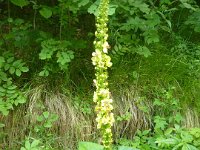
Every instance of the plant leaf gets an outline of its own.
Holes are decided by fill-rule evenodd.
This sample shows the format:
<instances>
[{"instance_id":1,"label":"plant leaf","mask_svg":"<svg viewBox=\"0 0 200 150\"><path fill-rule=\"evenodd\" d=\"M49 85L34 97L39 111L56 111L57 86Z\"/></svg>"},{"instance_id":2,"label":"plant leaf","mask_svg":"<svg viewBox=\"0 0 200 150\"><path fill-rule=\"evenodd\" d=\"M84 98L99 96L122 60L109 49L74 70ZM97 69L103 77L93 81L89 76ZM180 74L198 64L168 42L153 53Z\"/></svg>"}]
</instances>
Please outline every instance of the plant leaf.
<instances>
[{"instance_id":1,"label":"plant leaf","mask_svg":"<svg viewBox=\"0 0 200 150\"><path fill-rule=\"evenodd\" d=\"M50 112L47 111L43 112L43 115L46 120L49 116L49 113Z\"/></svg>"},{"instance_id":2,"label":"plant leaf","mask_svg":"<svg viewBox=\"0 0 200 150\"><path fill-rule=\"evenodd\" d=\"M40 141L38 140L34 140L31 144L31 148L33 148L39 145Z\"/></svg>"},{"instance_id":3,"label":"plant leaf","mask_svg":"<svg viewBox=\"0 0 200 150\"><path fill-rule=\"evenodd\" d=\"M26 6L30 3L26 0L11 0L12 3L17 6L22 7Z\"/></svg>"},{"instance_id":4,"label":"plant leaf","mask_svg":"<svg viewBox=\"0 0 200 150\"><path fill-rule=\"evenodd\" d=\"M79 142L79 146L78 150L102 150L105 148L103 146L95 143L89 142Z\"/></svg>"},{"instance_id":5,"label":"plant leaf","mask_svg":"<svg viewBox=\"0 0 200 150\"><path fill-rule=\"evenodd\" d=\"M125 146L120 146L119 145L118 150L139 150L139 149Z\"/></svg>"},{"instance_id":6,"label":"plant leaf","mask_svg":"<svg viewBox=\"0 0 200 150\"><path fill-rule=\"evenodd\" d=\"M90 1L88 0L80 0L82 1L78 3L78 7L79 7L87 5Z\"/></svg>"},{"instance_id":7,"label":"plant leaf","mask_svg":"<svg viewBox=\"0 0 200 150\"><path fill-rule=\"evenodd\" d=\"M42 14L40 15L47 19L51 17L52 16L52 12L50 8L46 7L42 7L44 8L40 9L39 13Z\"/></svg>"},{"instance_id":8,"label":"plant leaf","mask_svg":"<svg viewBox=\"0 0 200 150\"><path fill-rule=\"evenodd\" d=\"M15 73L18 77L21 76L21 71L18 69L17 68Z\"/></svg>"}]
</instances>

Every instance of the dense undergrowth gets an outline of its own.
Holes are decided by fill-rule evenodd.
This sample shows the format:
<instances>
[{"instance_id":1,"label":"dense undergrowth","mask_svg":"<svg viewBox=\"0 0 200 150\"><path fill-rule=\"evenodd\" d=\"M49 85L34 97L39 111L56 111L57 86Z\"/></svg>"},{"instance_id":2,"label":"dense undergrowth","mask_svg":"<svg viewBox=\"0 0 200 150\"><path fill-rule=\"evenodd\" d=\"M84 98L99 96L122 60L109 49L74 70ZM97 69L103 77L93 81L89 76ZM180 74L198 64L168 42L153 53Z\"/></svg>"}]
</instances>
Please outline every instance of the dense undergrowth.
<instances>
[{"instance_id":1,"label":"dense undergrowth","mask_svg":"<svg viewBox=\"0 0 200 150\"><path fill-rule=\"evenodd\" d=\"M96 29L95 20L99 13L98 8L100 0L53 0L49 1L27 0L0 0L0 132L0 149L7 150L14 150L18 149L25 150L74 150L78 149L83 150L91 149L102 150L101 141L101 133L96 128L97 124L96 120L95 105L93 101L95 72L91 59L94 48L93 44ZM196 150L200 149L200 111L200 44L199 40L200 26L200 3L196 0L130 0L124 1L110 0L108 13L109 17L108 26L108 42L110 46L108 52L112 60L112 67L108 69L109 78L108 79L110 92L109 96L113 99L115 121L112 129L113 137L113 149L126 150Z\"/></svg>"}]
</instances>

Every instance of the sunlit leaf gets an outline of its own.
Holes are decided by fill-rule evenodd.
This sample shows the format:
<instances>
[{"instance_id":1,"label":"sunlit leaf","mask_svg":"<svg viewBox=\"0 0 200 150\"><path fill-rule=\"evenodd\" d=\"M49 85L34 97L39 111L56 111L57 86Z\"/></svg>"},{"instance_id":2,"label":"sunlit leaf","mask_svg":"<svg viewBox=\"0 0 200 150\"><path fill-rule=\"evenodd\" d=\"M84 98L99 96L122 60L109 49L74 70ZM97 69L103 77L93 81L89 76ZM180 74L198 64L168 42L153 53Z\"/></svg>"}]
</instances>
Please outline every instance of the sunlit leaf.
<instances>
[{"instance_id":1,"label":"sunlit leaf","mask_svg":"<svg viewBox=\"0 0 200 150\"><path fill-rule=\"evenodd\" d=\"M88 4L90 1L88 0L82 0L78 3L78 7L84 6Z\"/></svg>"},{"instance_id":2,"label":"sunlit leaf","mask_svg":"<svg viewBox=\"0 0 200 150\"><path fill-rule=\"evenodd\" d=\"M30 3L29 2L28 0L11 0L12 3L17 6L22 7L26 6Z\"/></svg>"},{"instance_id":3,"label":"sunlit leaf","mask_svg":"<svg viewBox=\"0 0 200 150\"><path fill-rule=\"evenodd\" d=\"M79 142L78 150L102 150L105 148L103 146L95 143L89 142Z\"/></svg>"},{"instance_id":4,"label":"sunlit leaf","mask_svg":"<svg viewBox=\"0 0 200 150\"><path fill-rule=\"evenodd\" d=\"M52 15L52 10L51 9L47 7L43 7L43 8L39 10L39 12L43 17L47 19L51 17Z\"/></svg>"}]
</instances>

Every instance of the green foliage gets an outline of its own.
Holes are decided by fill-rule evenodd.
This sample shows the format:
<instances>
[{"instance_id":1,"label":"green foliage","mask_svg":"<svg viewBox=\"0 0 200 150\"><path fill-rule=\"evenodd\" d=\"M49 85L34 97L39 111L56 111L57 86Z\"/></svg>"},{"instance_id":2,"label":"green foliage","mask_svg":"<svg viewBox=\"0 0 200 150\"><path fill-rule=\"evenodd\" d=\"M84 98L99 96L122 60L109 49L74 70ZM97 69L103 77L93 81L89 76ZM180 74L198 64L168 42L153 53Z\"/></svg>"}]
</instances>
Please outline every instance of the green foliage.
<instances>
[{"instance_id":1,"label":"green foliage","mask_svg":"<svg viewBox=\"0 0 200 150\"><path fill-rule=\"evenodd\" d=\"M54 145L55 139L57 135L52 133L51 131L53 127L53 126L58 119L58 115L53 113L47 112L49 111L45 111L40 115L33 116L36 117L36 121L35 123L30 125L29 127L30 129L28 138L25 139L24 143L25 143L23 147L21 147L21 150L39 150L37 149L45 150L49 150L53 149L52 147L53 143Z\"/></svg>"},{"instance_id":2,"label":"green foliage","mask_svg":"<svg viewBox=\"0 0 200 150\"><path fill-rule=\"evenodd\" d=\"M39 74L41 76L48 76L49 74L49 72L56 72L60 70L65 70L65 72L68 68L68 66L72 59L74 59L74 53L71 49L70 51L71 42L67 41L57 41L53 39L49 39L49 40L44 41L41 43L42 49L40 53L39 54L39 58L42 60L46 60L46 64L43 69ZM54 64L53 61L55 58L59 68L55 69L54 71L55 66L51 66Z\"/></svg>"},{"instance_id":3,"label":"green foliage","mask_svg":"<svg viewBox=\"0 0 200 150\"><path fill-rule=\"evenodd\" d=\"M184 149L188 150L192 149L193 150L197 150L199 147L195 144L198 142L186 129L180 128L180 126L179 125L175 125L175 127L171 128L172 127L166 128L166 127L162 129L163 133L162 132L158 133L159 132L151 133L150 130L145 130L142 132L138 130L137 134L134 138L134 141L129 141L125 139L122 139L118 142L123 145L127 145L135 148L149 150L163 149L170 150L174 149L172 150Z\"/></svg>"},{"instance_id":4,"label":"green foliage","mask_svg":"<svg viewBox=\"0 0 200 150\"><path fill-rule=\"evenodd\" d=\"M197 146L195 147L200 148L200 128L193 128L189 129L189 134L193 136L193 140L194 146Z\"/></svg>"},{"instance_id":5,"label":"green foliage","mask_svg":"<svg viewBox=\"0 0 200 150\"><path fill-rule=\"evenodd\" d=\"M25 47L26 49L32 41L30 41L32 37L29 36L31 32L31 30L30 32L32 26L29 22L25 22L25 20L20 18L11 18L11 17L6 20L6 21L2 23L2 27L7 25L8 22L12 27L8 33L4 33L2 36L3 36L3 41L4 45L3 49L4 51L6 50L11 52L12 54L13 50L17 50L18 54L21 53L21 49L22 51Z\"/></svg>"},{"instance_id":6,"label":"green foliage","mask_svg":"<svg viewBox=\"0 0 200 150\"><path fill-rule=\"evenodd\" d=\"M102 150L105 148L103 146L95 143L87 142L79 142L79 146L78 150L88 150L93 149L98 150Z\"/></svg>"},{"instance_id":7,"label":"green foliage","mask_svg":"<svg viewBox=\"0 0 200 150\"><path fill-rule=\"evenodd\" d=\"M57 121L58 117L59 116L55 114L51 114L47 111L46 111L42 113L42 115L37 116L37 120L39 124L40 125L36 125L34 128L35 132L40 133L40 134L44 133L46 129L51 128L54 122Z\"/></svg>"},{"instance_id":8,"label":"green foliage","mask_svg":"<svg viewBox=\"0 0 200 150\"><path fill-rule=\"evenodd\" d=\"M119 146L118 150L140 150L136 148L133 148L125 146Z\"/></svg>"},{"instance_id":9,"label":"green foliage","mask_svg":"<svg viewBox=\"0 0 200 150\"><path fill-rule=\"evenodd\" d=\"M91 100L85 99L83 98L85 97L78 97L77 95L74 99L74 104L76 109L83 113L83 114L90 115L92 114L92 107Z\"/></svg>"},{"instance_id":10,"label":"green foliage","mask_svg":"<svg viewBox=\"0 0 200 150\"><path fill-rule=\"evenodd\" d=\"M99 12L98 6L99 7L100 0L96 0L88 9L88 13L93 14L96 16L98 16ZM115 14L115 11L118 6L119 5L111 4L113 3L109 4L108 16L109 15L111 16Z\"/></svg>"},{"instance_id":11,"label":"green foliage","mask_svg":"<svg viewBox=\"0 0 200 150\"><path fill-rule=\"evenodd\" d=\"M52 12L50 8L46 7L42 7L39 12L43 17L47 19L51 17L52 16Z\"/></svg>"},{"instance_id":12,"label":"green foliage","mask_svg":"<svg viewBox=\"0 0 200 150\"><path fill-rule=\"evenodd\" d=\"M101 145L95 143L89 142L79 142L79 145L78 150L92 150L90 149L97 150L104 150L104 147ZM139 150L139 149L126 146L119 146L115 148L113 149L115 150Z\"/></svg>"},{"instance_id":13,"label":"green foliage","mask_svg":"<svg viewBox=\"0 0 200 150\"><path fill-rule=\"evenodd\" d=\"M199 11L195 11L197 12L193 12L188 18L185 22L186 25L192 26L192 28L193 28L195 32L200 32L200 27L199 29L200 22L197 18L199 17L200 13Z\"/></svg>"},{"instance_id":14,"label":"green foliage","mask_svg":"<svg viewBox=\"0 0 200 150\"><path fill-rule=\"evenodd\" d=\"M17 6L23 7L28 5L29 3L29 1L27 0L11 0L12 3Z\"/></svg>"},{"instance_id":15,"label":"green foliage","mask_svg":"<svg viewBox=\"0 0 200 150\"><path fill-rule=\"evenodd\" d=\"M28 67L26 67L24 62L21 61L23 60L16 60L11 52L7 52L0 56L0 97L0 112L4 115L8 115L9 111L9 110L14 109L14 106L18 106L18 104L22 104L26 102L26 99L24 95L23 94L12 81L14 77L11 75L15 75L19 77L21 76L22 72L27 72L29 71Z\"/></svg>"},{"instance_id":16,"label":"green foliage","mask_svg":"<svg viewBox=\"0 0 200 150\"><path fill-rule=\"evenodd\" d=\"M23 63L21 59L17 60L16 61L12 53L9 52L3 53L2 57L1 55L0 57L0 69L2 76L1 80L6 81L8 80L7 72L8 72L12 75L13 74L19 77L20 77L23 72L28 72L29 70L27 66L26 68L24 61Z\"/></svg>"},{"instance_id":17,"label":"green foliage","mask_svg":"<svg viewBox=\"0 0 200 150\"><path fill-rule=\"evenodd\" d=\"M176 150L183 149L188 150L193 149L191 150L196 150L200 147L197 145L199 138L199 133L198 135L199 128L193 128L189 130L185 128L180 127L181 121L183 121L182 117L183 118L180 114L180 105L177 100L173 98L173 94L174 88L172 87L167 90L163 90L162 88L161 93L157 94L162 100L162 101L156 98L153 103L153 106L161 108L159 109L165 113L161 116L160 112L155 115L153 119L154 124L153 131L149 130L146 130L142 131L138 130L136 135L133 140L134 141L130 141L125 139L121 139L119 142L120 145L124 145L129 146L140 149L151 150L157 149ZM159 110L158 108L155 108L155 110Z\"/></svg>"},{"instance_id":18,"label":"green foliage","mask_svg":"<svg viewBox=\"0 0 200 150\"><path fill-rule=\"evenodd\" d=\"M17 105L22 104L26 102L26 98L22 93L22 92L17 89L17 86L12 83L13 82L9 80L7 81L3 84L0 87L0 112L4 115L8 115L10 109L14 109L14 106L19 106Z\"/></svg>"},{"instance_id":19,"label":"green foliage","mask_svg":"<svg viewBox=\"0 0 200 150\"><path fill-rule=\"evenodd\" d=\"M127 112L126 113L120 116L117 116L116 119L118 121L126 121L130 120L131 116L131 113Z\"/></svg>"},{"instance_id":20,"label":"green foliage","mask_svg":"<svg viewBox=\"0 0 200 150\"><path fill-rule=\"evenodd\" d=\"M199 44L200 22L200 3L196 0L162 0L158 1L140 0L130 0L126 1L112 0L108 6L109 21L107 20L109 30L107 30L110 47L105 43L104 51L112 56L113 66L109 71L109 87L116 91L115 96L120 89L125 90L131 86L134 86L134 91L129 91L139 96L138 100L132 99L126 105L136 103L138 109L142 110L150 122L151 129L138 131L136 135L127 135L128 138L134 136L133 140L126 139L120 140L119 144L124 146L118 147L118 149L136 149L147 150L162 149L166 150L177 149L199 149L199 128L184 129L181 125L188 122L193 126L200 123L193 118L199 118L200 98L200 82L199 78L200 72L200 48ZM91 97L84 93L93 91L92 82L94 75L94 70L91 64L91 54L94 49L93 44L96 29L98 33L99 31L95 26L95 17L100 16L99 9L100 0L60 0L56 1L16 0L0 0L1 9L0 10L1 17L0 24L0 111L3 115L0 119L7 122L0 123L0 130L5 136L0 143L5 143L7 149L12 148L6 143L14 143L16 146L22 138L14 139L12 132L17 130L18 124L14 125L8 121L16 120L13 116L20 104L25 104L22 111L26 114L26 108L31 105L27 99L23 92L25 88L37 83L33 83L36 78L38 83L44 83L44 87L50 88L46 85L52 84L51 90L56 92L62 89L64 94L68 95L67 91L75 97L72 105L76 111L79 110L82 118L90 118L90 120L94 120L92 111L93 105L90 101ZM35 123L30 122L29 128L25 126L19 136L25 137L30 130L31 136L23 142L23 149L48 149L48 145L52 145L51 142L56 141L57 132L52 128L57 118L55 115L45 111L38 116ZM116 125L125 123L132 124L132 114L127 109L124 114L116 117L117 121ZM94 140L99 136L95 129L93 133L84 138ZM191 120L187 118L186 110L190 110L194 111L196 116L190 116ZM107 65L111 66L110 57L103 57ZM65 139L65 144L69 141L62 134L58 139ZM73 144L79 140L78 134L73 139ZM101 35L95 40L99 40L107 37ZM88 147L90 149L94 145L90 143ZM66 87L66 76L69 83ZM56 145L62 145L60 140ZM102 93L110 94L107 90ZM58 147L53 149L66 149ZM37 138L35 139L29 138L32 136ZM94 59L95 64L98 59ZM18 150L18 146L13 148ZM86 150L88 146L83 146ZM13 113L7 114L12 110ZM78 89L82 89L81 93Z\"/></svg>"},{"instance_id":21,"label":"green foliage","mask_svg":"<svg viewBox=\"0 0 200 150\"><path fill-rule=\"evenodd\" d=\"M24 147L20 147L22 148L19 150L36 150L41 149L40 142L40 141L36 139L32 139L32 142L30 142L30 139L26 139Z\"/></svg>"}]
</instances>

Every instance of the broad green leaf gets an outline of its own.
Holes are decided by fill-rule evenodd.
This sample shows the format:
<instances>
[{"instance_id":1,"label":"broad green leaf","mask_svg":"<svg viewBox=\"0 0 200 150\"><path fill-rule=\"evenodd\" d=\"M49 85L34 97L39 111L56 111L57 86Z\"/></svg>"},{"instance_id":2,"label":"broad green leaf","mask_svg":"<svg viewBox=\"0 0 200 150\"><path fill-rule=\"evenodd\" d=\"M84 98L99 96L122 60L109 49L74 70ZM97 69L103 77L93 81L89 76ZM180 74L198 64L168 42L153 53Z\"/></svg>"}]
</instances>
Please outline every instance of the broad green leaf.
<instances>
[{"instance_id":1,"label":"broad green leaf","mask_svg":"<svg viewBox=\"0 0 200 150\"><path fill-rule=\"evenodd\" d=\"M7 90L6 89L0 86L0 92L3 93Z\"/></svg>"},{"instance_id":2,"label":"broad green leaf","mask_svg":"<svg viewBox=\"0 0 200 150\"><path fill-rule=\"evenodd\" d=\"M16 25L21 25L25 22L23 21L25 20L18 18L17 19L16 18L14 22L15 24Z\"/></svg>"},{"instance_id":3,"label":"broad green leaf","mask_svg":"<svg viewBox=\"0 0 200 150\"><path fill-rule=\"evenodd\" d=\"M155 43L159 42L160 38L159 40L159 36L157 30L147 30L143 33L144 39L145 37L145 42L148 44Z\"/></svg>"},{"instance_id":4,"label":"broad green leaf","mask_svg":"<svg viewBox=\"0 0 200 150\"><path fill-rule=\"evenodd\" d=\"M22 62L22 60L17 60L13 62L13 66L17 68L19 65L20 67L20 65Z\"/></svg>"},{"instance_id":5,"label":"broad green leaf","mask_svg":"<svg viewBox=\"0 0 200 150\"><path fill-rule=\"evenodd\" d=\"M119 145L118 150L139 150L139 149L125 146L120 146Z\"/></svg>"},{"instance_id":6,"label":"broad green leaf","mask_svg":"<svg viewBox=\"0 0 200 150\"><path fill-rule=\"evenodd\" d=\"M40 76L45 76L45 70L44 70L40 72L39 75Z\"/></svg>"},{"instance_id":7,"label":"broad green leaf","mask_svg":"<svg viewBox=\"0 0 200 150\"><path fill-rule=\"evenodd\" d=\"M15 73L18 77L21 76L21 71L18 69L16 69Z\"/></svg>"},{"instance_id":8,"label":"broad green leaf","mask_svg":"<svg viewBox=\"0 0 200 150\"><path fill-rule=\"evenodd\" d=\"M12 3L17 6L22 7L26 6L30 3L29 2L28 0L11 0Z\"/></svg>"},{"instance_id":9,"label":"broad green leaf","mask_svg":"<svg viewBox=\"0 0 200 150\"><path fill-rule=\"evenodd\" d=\"M89 142L79 142L78 150L102 150L105 148L103 146L95 143Z\"/></svg>"},{"instance_id":10,"label":"broad green leaf","mask_svg":"<svg viewBox=\"0 0 200 150\"><path fill-rule=\"evenodd\" d=\"M47 19L51 17L52 15L52 10L51 9L47 7L42 7L44 8L40 9L39 13L45 18Z\"/></svg>"},{"instance_id":11,"label":"broad green leaf","mask_svg":"<svg viewBox=\"0 0 200 150\"><path fill-rule=\"evenodd\" d=\"M36 147L32 147L34 148L31 148L31 150L38 150L40 148Z\"/></svg>"},{"instance_id":12,"label":"broad green leaf","mask_svg":"<svg viewBox=\"0 0 200 150\"><path fill-rule=\"evenodd\" d=\"M191 9L195 11L196 9L190 4L186 3L182 3L185 8Z\"/></svg>"},{"instance_id":13,"label":"broad green leaf","mask_svg":"<svg viewBox=\"0 0 200 150\"><path fill-rule=\"evenodd\" d=\"M10 95L10 99L14 99L18 97L20 95L17 93L13 93L11 97Z\"/></svg>"},{"instance_id":14,"label":"broad green leaf","mask_svg":"<svg viewBox=\"0 0 200 150\"><path fill-rule=\"evenodd\" d=\"M41 115L39 116L37 116L37 121L42 122L44 119L45 118Z\"/></svg>"},{"instance_id":15,"label":"broad green leaf","mask_svg":"<svg viewBox=\"0 0 200 150\"><path fill-rule=\"evenodd\" d=\"M7 90L7 94L13 94L17 92L14 90Z\"/></svg>"},{"instance_id":16,"label":"broad green leaf","mask_svg":"<svg viewBox=\"0 0 200 150\"><path fill-rule=\"evenodd\" d=\"M10 112L6 109L0 109L0 110L4 116L7 116L9 113Z\"/></svg>"},{"instance_id":17,"label":"broad green leaf","mask_svg":"<svg viewBox=\"0 0 200 150\"><path fill-rule=\"evenodd\" d=\"M18 103L23 104L26 102L26 98L22 96L19 96L17 100Z\"/></svg>"},{"instance_id":18,"label":"broad green leaf","mask_svg":"<svg viewBox=\"0 0 200 150\"><path fill-rule=\"evenodd\" d=\"M9 18L6 20L10 23L14 22L13 21L13 18Z\"/></svg>"},{"instance_id":19,"label":"broad green leaf","mask_svg":"<svg viewBox=\"0 0 200 150\"><path fill-rule=\"evenodd\" d=\"M30 149L31 147L31 145L29 141L27 139L25 142L25 147L26 149Z\"/></svg>"},{"instance_id":20,"label":"broad green leaf","mask_svg":"<svg viewBox=\"0 0 200 150\"><path fill-rule=\"evenodd\" d=\"M88 0L82 0L78 3L78 7L84 6L88 4L90 1Z\"/></svg>"},{"instance_id":21,"label":"broad green leaf","mask_svg":"<svg viewBox=\"0 0 200 150\"><path fill-rule=\"evenodd\" d=\"M5 61L4 57L0 56L0 69L2 67L5 62Z\"/></svg>"},{"instance_id":22,"label":"broad green leaf","mask_svg":"<svg viewBox=\"0 0 200 150\"><path fill-rule=\"evenodd\" d=\"M1 111L3 115L6 116L10 113L9 112L7 108L6 107L4 102L0 101L0 113Z\"/></svg>"},{"instance_id":23,"label":"broad green leaf","mask_svg":"<svg viewBox=\"0 0 200 150\"><path fill-rule=\"evenodd\" d=\"M176 145L177 144L177 140L172 138L164 139L166 138L159 138L154 142L156 143L160 146L162 147L162 145L168 146L171 145Z\"/></svg>"},{"instance_id":24,"label":"broad green leaf","mask_svg":"<svg viewBox=\"0 0 200 150\"><path fill-rule=\"evenodd\" d=\"M92 4L88 9L88 13L93 14L96 16L98 15L98 8L100 0L98 0Z\"/></svg>"},{"instance_id":25,"label":"broad green leaf","mask_svg":"<svg viewBox=\"0 0 200 150\"><path fill-rule=\"evenodd\" d=\"M7 63L4 65L4 69L5 71L9 70L9 69L11 65Z\"/></svg>"},{"instance_id":26,"label":"broad green leaf","mask_svg":"<svg viewBox=\"0 0 200 150\"><path fill-rule=\"evenodd\" d=\"M163 0L159 2L162 4L166 4L164 3L169 4L171 3L170 0Z\"/></svg>"},{"instance_id":27,"label":"broad green leaf","mask_svg":"<svg viewBox=\"0 0 200 150\"><path fill-rule=\"evenodd\" d=\"M153 103L154 106L165 106L165 103L156 98Z\"/></svg>"},{"instance_id":28,"label":"broad green leaf","mask_svg":"<svg viewBox=\"0 0 200 150\"><path fill-rule=\"evenodd\" d=\"M72 61L70 60L74 58L73 52L71 51L67 51L69 52L58 52L56 56L58 58L57 62L63 66L64 65Z\"/></svg>"},{"instance_id":29,"label":"broad green leaf","mask_svg":"<svg viewBox=\"0 0 200 150\"><path fill-rule=\"evenodd\" d=\"M141 11L144 13L148 14L150 11L151 10L147 7L150 7L146 4L139 1L136 1L134 6L136 6L139 10L140 8L140 12Z\"/></svg>"},{"instance_id":30,"label":"broad green leaf","mask_svg":"<svg viewBox=\"0 0 200 150\"><path fill-rule=\"evenodd\" d=\"M50 121L53 122L57 120L58 120L58 115L54 114L52 114L50 118Z\"/></svg>"},{"instance_id":31,"label":"broad green leaf","mask_svg":"<svg viewBox=\"0 0 200 150\"><path fill-rule=\"evenodd\" d=\"M49 71L45 69L46 70L41 71L39 74L39 76L48 76L49 75Z\"/></svg>"},{"instance_id":32,"label":"broad green leaf","mask_svg":"<svg viewBox=\"0 0 200 150\"><path fill-rule=\"evenodd\" d=\"M144 135L142 136L149 134L150 132L150 130L144 130L142 134Z\"/></svg>"},{"instance_id":33,"label":"broad green leaf","mask_svg":"<svg viewBox=\"0 0 200 150\"><path fill-rule=\"evenodd\" d=\"M119 5L115 5L111 4L109 6L108 15L110 15L110 16L116 13L115 12L115 11L118 6Z\"/></svg>"},{"instance_id":34,"label":"broad green leaf","mask_svg":"<svg viewBox=\"0 0 200 150\"><path fill-rule=\"evenodd\" d=\"M98 0L92 4L88 9L88 13L93 14L96 16L98 16L99 10L98 11L99 2L101 1ZM109 4L109 6L108 15L112 15L115 14L115 11L118 6L118 5Z\"/></svg>"},{"instance_id":35,"label":"broad green leaf","mask_svg":"<svg viewBox=\"0 0 200 150\"><path fill-rule=\"evenodd\" d=\"M169 135L174 131L174 128L167 128L169 129L165 130L164 134L168 136Z\"/></svg>"},{"instance_id":36,"label":"broad green leaf","mask_svg":"<svg viewBox=\"0 0 200 150\"><path fill-rule=\"evenodd\" d=\"M6 108L9 109L13 109L13 106L14 100L9 100L8 104L7 102L6 104Z\"/></svg>"},{"instance_id":37,"label":"broad green leaf","mask_svg":"<svg viewBox=\"0 0 200 150\"><path fill-rule=\"evenodd\" d=\"M34 140L31 144L31 148L33 148L39 145L40 141L38 140Z\"/></svg>"},{"instance_id":38,"label":"broad green leaf","mask_svg":"<svg viewBox=\"0 0 200 150\"><path fill-rule=\"evenodd\" d=\"M14 74L15 70L15 68L14 67L10 67L9 69L9 73L12 74Z\"/></svg>"},{"instance_id":39,"label":"broad green leaf","mask_svg":"<svg viewBox=\"0 0 200 150\"><path fill-rule=\"evenodd\" d=\"M194 146L190 144L184 144L182 148L182 150L200 150Z\"/></svg>"},{"instance_id":40,"label":"broad green leaf","mask_svg":"<svg viewBox=\"0 0 200 150\"><path fill-rule=\"evenodd\" d=\"M53 54L53 50L51 49L42 49L43 50L39 53L39 57L41 60L50 59L51 58Z\"/></svg>"},{"instance_id":41,"label":"broad green leaf","mask_svg":"<svg viewBox=\"0 0 200 150\"><path fill-rule=\"evenodd\" d=\"M52 127L52 123L49 121L48 121L44 123L44 127L47 128L51 128Z\"/></svg>"},{"instance_id":42,"label":"broad green leaf","mask_svg":"<svg viewBox=\"0 0 200 150\"><path fill-rule=\"evenodd\" d=\"M43 112L43 115L46 120L49 116L49 113L50 112L47 111Z\"/></svg>"},{"instance_id":43,"label":"broad green leaf","mask_svg":"<svg viewBox=\"0 0 200 150\"><path fill-rule=\"evenodd\" d=\"M5 127L5 125L6 124L0 123L0 128Z\"/></svg>"},{"instance_id":44,"label":"broad green leaf","mask_svg":"<svg viewBox=\"0 0 200 150\"><path fill-rule=\"evenodd\" d=\"M194 140L192 135L189 134L189 132L183 132L182 130L181 136L182 140L186 143L190 143Z\"/></svg>"},{"instance_id":45,"label":"broad green leaf","mask_svg":"<svg viewBox=\"0 0 200 150\"><path fill-rule=\"evenodd\" d=\"M155 121L155 129L159 129L164 130L165 128L168 124L166 121L166 118L163 118L159 116L155 116L154 123Z\"/></svg>"},{"instance_id":46,"label":"broad green leaf","mask_svg":"<svg viewBox=\"0 0 200 150\"><path fill-rule=\"evenodd\" d=\"M138 49L137 53L144 56L145 57L151 56L151 53L149 49L145 46L140 46Z\"/></svg>"},{"instance_id":47,"label":"broad green leaf","mask_svg":"<svg viewBox=\"0 0 200 150\"><path fill-rule=\"evenodd\" d=\"M180 123L183 119L182 115L179 113L178 112L175 116L175 118L176 122Z\"/></svg>"},{"instance_id":48,"label":"broad green leaf","mask_svg":"<svg viewBox=\"0 0 200 150\"><path fill-rule=\"evenodd\" d=\"M20 70L23 72L28 72L29 70L29 68L27 67L20 67Z\"/></svg>"},{"instance_id":49,"label":"broad green leaf","mask_svg":"<svg viewBox=\"0 0 200 150\"><path fill-rule=\"evenodd\" d=\"M14 61L14 57L11 57L7 59L7 63L12 63Z\"/></svg>"},{"instance_id":50,"label":"broad green leaf","mask_svg":"<svg viewBox=\"0 0 200 150\"><path fill-rule=\"evenodd\" d=\"M4 72L0 71L0 79L4 81L7 81L7 74Z\"/></svg>"}]
</instances>

